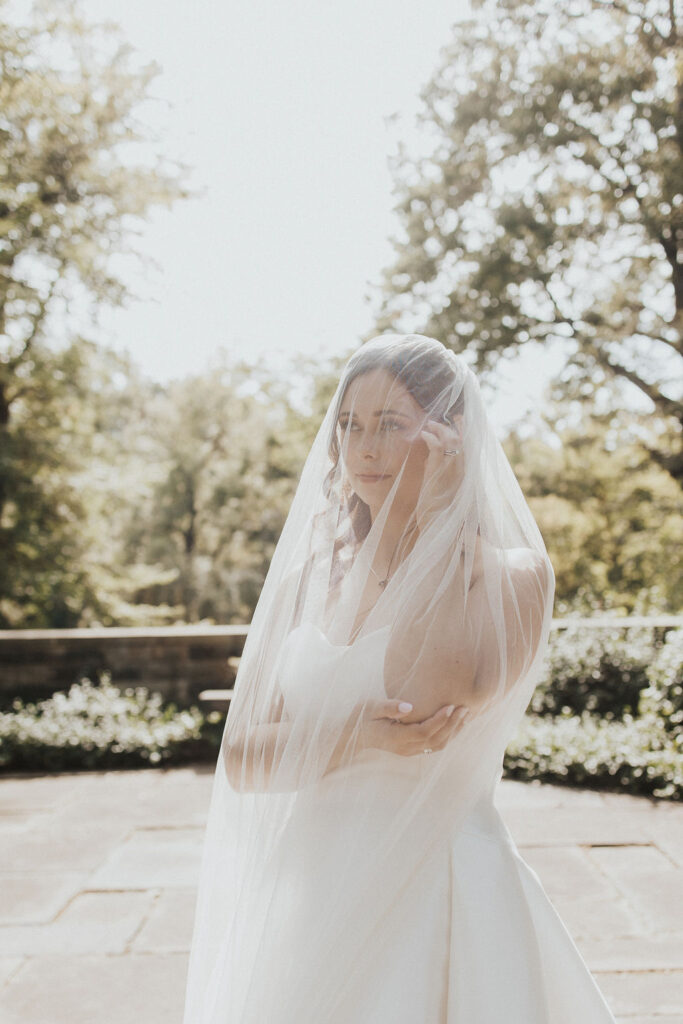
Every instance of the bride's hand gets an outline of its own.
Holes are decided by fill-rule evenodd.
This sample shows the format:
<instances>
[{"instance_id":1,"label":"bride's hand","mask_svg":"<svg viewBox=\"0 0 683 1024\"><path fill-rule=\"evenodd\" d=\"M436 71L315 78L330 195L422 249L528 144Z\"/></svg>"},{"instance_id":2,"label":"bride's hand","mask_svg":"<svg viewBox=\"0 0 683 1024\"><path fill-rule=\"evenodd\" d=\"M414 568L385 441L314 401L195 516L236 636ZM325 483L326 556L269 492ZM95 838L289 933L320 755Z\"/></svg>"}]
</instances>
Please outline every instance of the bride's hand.
<instances>
[{"instance_id":1,"label":"bride's hand","mask_svg":"<svg viewBox=\"0 0 683 1024\"><path fill-rule=\"evenodd\" d=\"M435 751L443 749L461 729L469 710L465 705L455 706L451 705L442 707L430 717L418 722L404 723L400 721L401 715L409 713L404 709L413 707L403 703L403 712L401 708L402 701L390 700L378 702L373 707L366 725L366 746L383 749L401 756L411 756L423 753L426 748Z\"/></svg>"},{"instance_id":2,"label":"bride's hand","mask_svg":"<svg viewBox=\"0 0 683 1024\"><path fill-rule=\"evenodd\" d=\"M418 527L423 530L429 521L443 508L448 506L452 497L458 490L463 474L462 440L457 430L449 423L444 423L429 419L420 434L428 449L428 454L424 468L423 483L415 512Z\"/></svg>"}]
</instances>

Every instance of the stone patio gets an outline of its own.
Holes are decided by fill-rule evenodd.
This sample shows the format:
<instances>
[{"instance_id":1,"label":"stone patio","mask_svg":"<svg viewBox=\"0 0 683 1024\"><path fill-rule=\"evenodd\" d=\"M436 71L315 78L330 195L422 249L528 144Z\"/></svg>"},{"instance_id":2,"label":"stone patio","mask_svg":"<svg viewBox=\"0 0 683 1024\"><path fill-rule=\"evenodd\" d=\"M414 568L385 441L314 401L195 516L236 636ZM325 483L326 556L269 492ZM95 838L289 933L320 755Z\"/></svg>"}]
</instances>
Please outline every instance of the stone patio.
<instances>
[{"instance_id":1,"label":"stone patio","mask_svg":"<svg viewBox=\"0 0 683 1024\"><path fill-rule=\"evenodd\" d=\"M185 977L203 835L213 776L212 765L183 768L58 774L51 776L4 776L0 782L1 903L0 910L0 1019L6 1024L181 1024ZM502 781L498 805L526 860L537 872L619 1021L630 1024L683 1024L683 805L544 785Z\"/></svg>"}]
</instances>

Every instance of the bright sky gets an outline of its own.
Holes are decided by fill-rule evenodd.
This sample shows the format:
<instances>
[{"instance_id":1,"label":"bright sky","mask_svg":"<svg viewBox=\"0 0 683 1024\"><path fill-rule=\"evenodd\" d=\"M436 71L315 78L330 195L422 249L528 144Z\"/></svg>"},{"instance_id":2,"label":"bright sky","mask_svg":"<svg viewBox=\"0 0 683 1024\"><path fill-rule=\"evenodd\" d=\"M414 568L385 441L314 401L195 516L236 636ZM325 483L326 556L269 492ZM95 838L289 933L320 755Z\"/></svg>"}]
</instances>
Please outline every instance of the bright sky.
<instances>
[{"instance_id":1,"label":"bright sky","mask_svg":"<svg viewBox=\"0 0 683 1024\"><path fill-rule=\"evenodd\" d=\"M88 19L117 21L143 60L157 61L163 69L153 86L154 93L168 102L145 111L161 134L165 151L193 167L192 182L203 194L151 218L139 245L158 265L134 284L144 299L103 318L104 338L129 351L145 372L160 381L206 369L220 346L236 357L262 359L275 367L297 352L348 352L373 324L368 288L391 258L389 237L396 229L388 158L399 138L409 141L419 93L438 63L440 49L449 40L453 23L467 12L467 0L423 0L420 4L388 0L286 0L169 3L158 0L81 0ZM522 376L515 372L500 399L497 418L502 422L522 412L519 389ZM535 373L522 370L527 403L538 393Z\"/></svg>"}]
</instances>

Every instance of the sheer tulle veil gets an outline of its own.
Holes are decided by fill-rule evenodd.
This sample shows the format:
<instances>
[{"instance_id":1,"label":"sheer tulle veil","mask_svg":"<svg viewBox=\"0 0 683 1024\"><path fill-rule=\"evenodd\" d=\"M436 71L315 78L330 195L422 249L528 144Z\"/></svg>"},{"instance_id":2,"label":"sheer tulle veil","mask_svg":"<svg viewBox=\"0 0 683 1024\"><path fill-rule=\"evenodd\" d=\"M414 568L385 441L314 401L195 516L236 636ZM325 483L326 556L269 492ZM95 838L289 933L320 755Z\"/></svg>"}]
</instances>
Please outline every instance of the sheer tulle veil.
<instances>
[{"instance_id":1,"label":"sheer tulle veil","mask_svg":"<svg viewBox=\"0 0 683 1024\"><path fill-rule=\"evenodd\" d=\"M542 538L489 421L475 375L461 359L435 340L418 335L388 334L366 343L349 358L307 459L251 623L218 756L205 835L188 976L184 1024L298 1024L331 1020L355 974L379 959L384 911L436 844L447 842L482 795L493 790L501 774L503 753L531 698L550 627L554 579ZM398 754L376 742L377 709L380 701L409 701L414 711L384 725L399 731L448 704L467 705L471 714L451 742L431 753ZM320 884L332 845L336 849L335 872L320 906Z\"/></svg>"}]
</instances>

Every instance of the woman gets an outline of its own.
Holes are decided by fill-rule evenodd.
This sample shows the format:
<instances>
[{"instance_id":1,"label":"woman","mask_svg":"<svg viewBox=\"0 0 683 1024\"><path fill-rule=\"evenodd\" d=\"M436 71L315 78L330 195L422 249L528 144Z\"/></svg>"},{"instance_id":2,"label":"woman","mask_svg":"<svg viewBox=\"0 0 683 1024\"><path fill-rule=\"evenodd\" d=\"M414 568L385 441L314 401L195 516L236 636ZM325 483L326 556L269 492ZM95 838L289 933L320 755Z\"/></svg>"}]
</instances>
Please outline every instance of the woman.
<instances>
[{"instance_id":1,"label":"woman","mask_svg":"<svg viewBox=\"0 0 683 1024\"><path fill-rule=\"evenodd\" d=\"M520 856L492 801L506 748L533 693L550 626L554 580L542 539L489 423L475 377L463 362L437 341L417 335L382 335L352 355L313 445L252 620L218 759L205 841L187 988L184 1024L576 1024L613 1024L614 1019L537 877Z\"/></svg>"}]
</instances>

